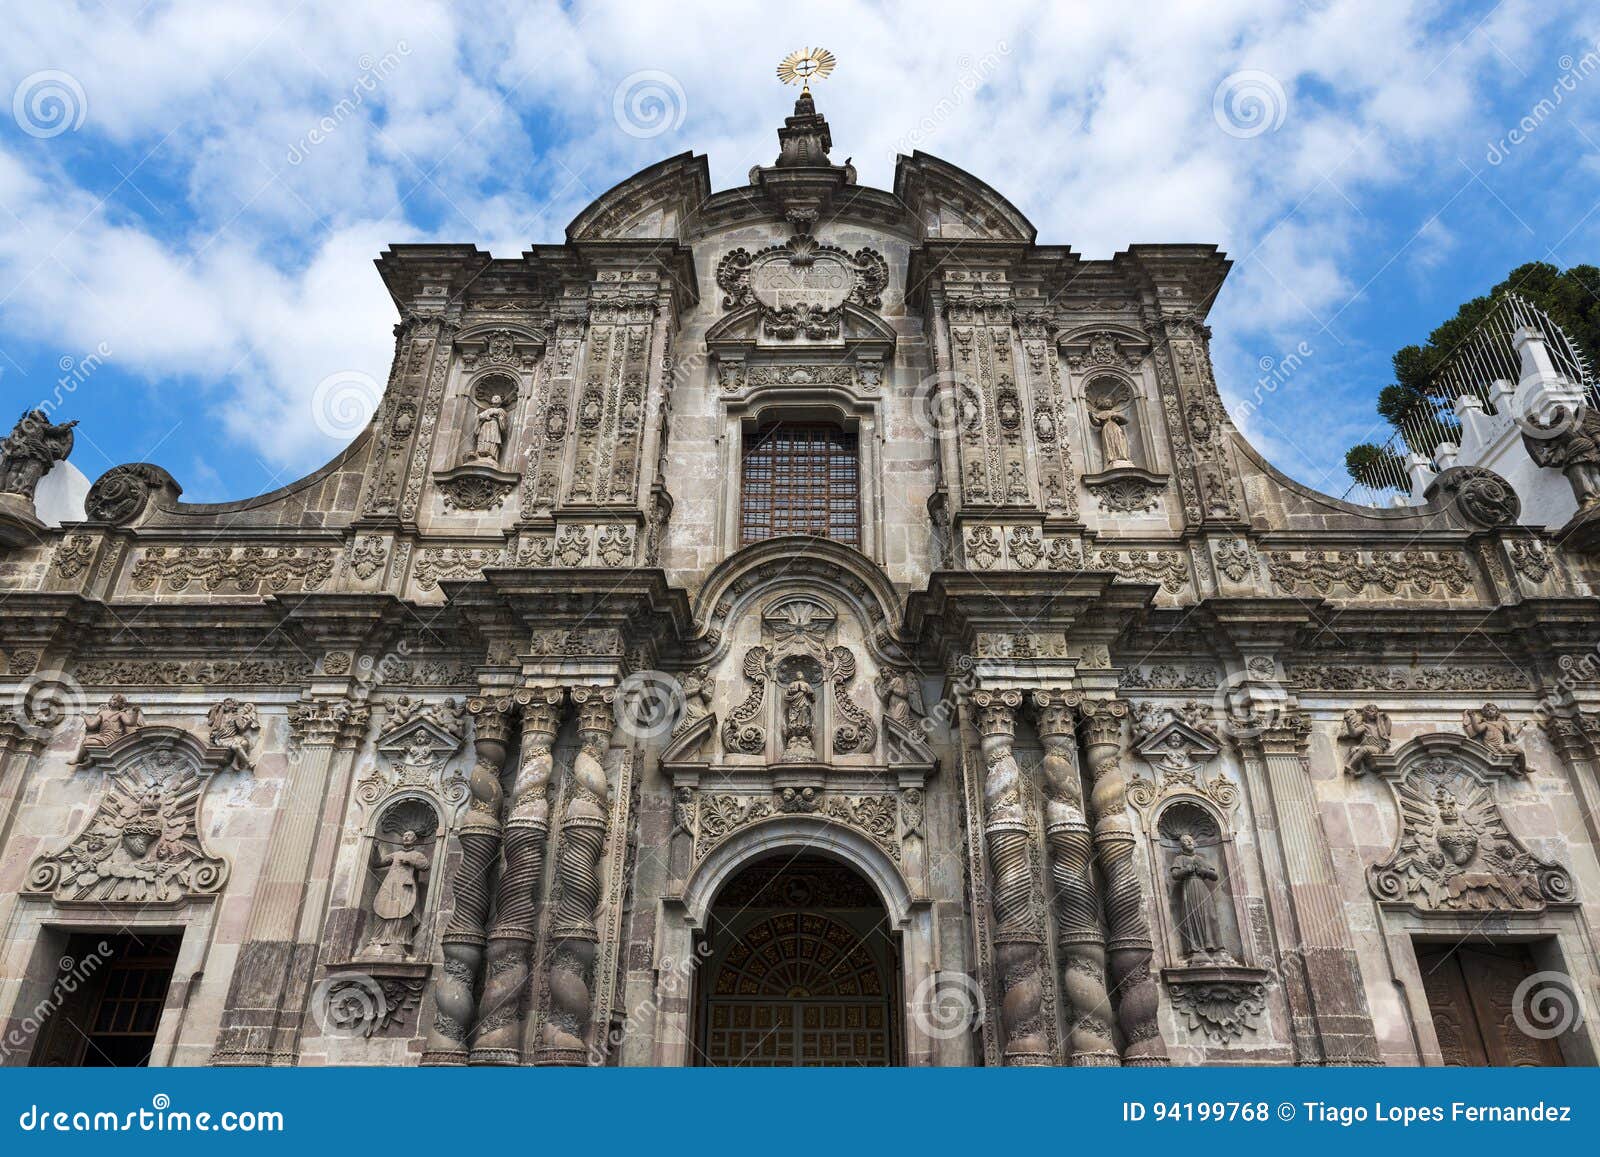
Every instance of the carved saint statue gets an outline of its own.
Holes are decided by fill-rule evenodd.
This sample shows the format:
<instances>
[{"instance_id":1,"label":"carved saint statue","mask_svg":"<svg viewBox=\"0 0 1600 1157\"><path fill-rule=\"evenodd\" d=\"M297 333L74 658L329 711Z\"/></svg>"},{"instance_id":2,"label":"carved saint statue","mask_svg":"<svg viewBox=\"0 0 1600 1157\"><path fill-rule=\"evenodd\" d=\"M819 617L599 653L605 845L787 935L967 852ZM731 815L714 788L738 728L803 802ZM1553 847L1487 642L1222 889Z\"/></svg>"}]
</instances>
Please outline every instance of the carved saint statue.
<instances>
[{"instance_id":1,"label":"carved saint statue","mask_svg":"<svg viewBox=\"0 0 1600 1157\"><path fill-rule=\"evenodd\" d=\"M1098 396L1091 394L1086 397L1091 422L1100 432L1104 467L1108 469L1134 466L1128 430L1127 408L1129 400L1124 391L1108 391Z\"/></svg>"},{"instance_id":2,"label":"carved saint statue","mask_svg":"<svg viewBox=\"0 0 1600 1157\"><path fill-rule=\"evenodd\" d=\"M1523 725L1515 723L1505 715L1499 705L1490 702L1477 709L1468 709L1463 716L1464 731L1469 737L1479 740L1496 753L1508 753L1520 751L1516 743Z\"/></svg>"},{"instance_id":3,"label":"carved saint statue","mask_svg":"<svg viewBox=\"0 0 1600 1157\"><path fill-rule=\"evenodd\" d=\"M472 460L493 465L499 465L508 416L502 395L497 394L490 397L489 404L479 410L476 421L477 426Z\"/></svg>"},{"instance_id":4,"label":"carved saint statue","mask_svg":"<svg viewBox=\"0 0 1600 1157\"><path fill-rule=\"evenodd\" d=\"M1383 754L1389 750L1392 728L1390 717L1379 709L1377 705L1370 703L1358 709L1354 708L1346 711L1342 731L1339 738L1351 745L1344 764L1347 770L1354 768L1369 754Z\"/></svg>"},{"instance_id":5,"label":"carved saint statue","mask_svg":"<svg viewBox=\"0 0 1600 1157\"><path fill-rule=\"evenodd\" d=\"M232 766L240 770L252 770L256 764L252 752L252 734L260 730L255 705L227 697L208 711L209 739L213 746L225 748L233 753Z\"/></svg>"},{"instance_id":6,"label":"carved saint statue","mask_svg":"<svg viewBox=\"0 0 1600 1157\"><path fill-rule=\"evenodd\" d=\"M1176 885L1175 909L1182 948L1186 958L1211 961L1226 955L1216 908L1216 898L1209 882L1220 879L1217 870L1196 851L1196 842L1191 834L1185 833L1179 836L1180 853L1173 858L1169 871Z\"/></svg>"},{"instance_id":7,"label":"carved saint statue","mask_svg":"<svg viewBox=\"0 0 1600 1157\"><path fill-rule=\"evenodd\" d=\"M1560 469L1568 480L1580 510L1585 511L1600 503L1600 410L1585 404L1582 414L1576 420L1564 409L1556 413L1548 423L1541 422L1536 414L1529 413L1524 422L1536 432L1523 431L1523 444L1530 457L1541 466Z\"/></svg>"},{"instance_id":8,"label":"carved saint statue","mask_svg":"<svg viewBox=\"0 0 1600 1157\"><path fill-rule=\"evenodd\" d=\"M404 958L411 954L417 925L416 912L419 900L419 875L430 868L430 859L415 847L418 838L416 832L408 829L401 833L398 850L377 855L377 867L385 869L385 874L372 904L372 913L378 923L361 952L362 957Z\"/></svg>"},{"instance_id":9,"label":"carved saint statue","mask_svg":"<svg viewBox=\"0 0 1600 1157\"><path fill-rule=\"evenodd\" d=\"M814 738L814 710L815 692L808 682L798 679L790 682L785 690L783 700L783 723L782 734L784 741L783 760L788 761L813 761L816 757Z\"/></svg>"},{"instance_id":10,"label":"carved saint statue","mask_svg":"<svg viewBox=\"0 0 1600 1157\"><path fill-rule=\"evenodd\" d=\"M18 494L31 502L39 482L55 463L67 458L73 446L76 420L62 424L52 424L44 410L36 409L23 414L9 436L0 441L0 493Z\"/></svg>"},{"instance_id":11,"label":"carved saint statue","mask_svg":"<svg viewBox=\"0 0 1600 1157\"><path fill-rule=\"evenodd\" d=\"M71 762L76 766L87 762L91 749L108 746L117 740L140 729L144 724L141 709L128 701L121 693L110 696L94 715L85 719L85 734L78 751Z\"/></svg>"}]
</instances>

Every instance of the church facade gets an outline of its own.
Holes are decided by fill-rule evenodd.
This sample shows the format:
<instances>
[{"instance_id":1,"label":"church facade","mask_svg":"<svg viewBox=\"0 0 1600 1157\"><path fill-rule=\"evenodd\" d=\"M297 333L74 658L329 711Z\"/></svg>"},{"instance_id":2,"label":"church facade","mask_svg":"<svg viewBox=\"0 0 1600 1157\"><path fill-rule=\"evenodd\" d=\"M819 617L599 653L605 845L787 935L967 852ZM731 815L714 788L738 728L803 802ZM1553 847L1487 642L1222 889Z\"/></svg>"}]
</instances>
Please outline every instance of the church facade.
<instances>
[{"instance_id":1,"label":"church facade","mask_svg":"<svg viewBox=\"0 0 1600 1157\"><path fill-rule=\"evenodd\" d=\"M497 259L469 245L396 245L376 263L400 313L388 386L368 429L312 476L248 501L196 506L157 464L120 465L95 481L81 520L50 529L27 513L40 473L70 449L71 427L39 413L7 439L0 561L0 1001L6 1064L758 1065L1594 1064L1600 915L1600 670L1596 559L1517 521L1514 492L1488 470L1447 471L1424 506L1369 510L1310 491L1270 467L1231 425L1211 370L1206 315L1230 264L1210 245L1139 245L1101 262L1040 241L1024 214L981 180L925 153L899 159L892 191L860 186L806 92L780 131L780 157L739 188L712 191L705 158L684 153L637 173L577 216L562 242Z\"/></svg>"}]
</instances>

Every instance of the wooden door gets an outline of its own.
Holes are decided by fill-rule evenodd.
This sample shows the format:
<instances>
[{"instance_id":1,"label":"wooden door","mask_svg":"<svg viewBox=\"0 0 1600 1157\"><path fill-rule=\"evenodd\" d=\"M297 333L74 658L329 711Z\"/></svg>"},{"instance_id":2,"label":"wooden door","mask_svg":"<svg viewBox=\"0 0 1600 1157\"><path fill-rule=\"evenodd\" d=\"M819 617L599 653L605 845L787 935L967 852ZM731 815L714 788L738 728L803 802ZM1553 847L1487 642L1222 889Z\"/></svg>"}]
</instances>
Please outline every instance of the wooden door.
<instances>
[{"instance_id":1,"label":"wooden door","mask_svg":"<svg viewBox=\"0 0 1600 1157\"><path fill-rule=\"evenodd\" d=\"M1531 1037L1518 1026L1515 993L1520 983L1537 970L1525 945L1454 946L1441 944L1417 946L1418 963L1445 1065L1462 1066L1563 1066L1565 1060L1554 1040Z\"/></svg>"}]
</instances>

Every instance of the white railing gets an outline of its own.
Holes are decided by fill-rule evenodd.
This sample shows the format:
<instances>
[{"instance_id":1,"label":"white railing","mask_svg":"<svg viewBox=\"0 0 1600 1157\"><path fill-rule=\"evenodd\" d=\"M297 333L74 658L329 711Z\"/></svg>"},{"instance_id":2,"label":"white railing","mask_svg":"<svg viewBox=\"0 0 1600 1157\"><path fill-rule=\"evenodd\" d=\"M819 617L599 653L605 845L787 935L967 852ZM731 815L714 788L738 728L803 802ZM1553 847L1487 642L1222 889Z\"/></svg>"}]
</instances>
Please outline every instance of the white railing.
<instances>
[{"instance_id":1,"label":"white railing","mask_svg":"<svg viewBox=\"0 0 1600 1157\"><path fill-rule=\"evenodd\" d=\"M1587 357L1544 311L1517 293L1506 293L1496 300L1490 311L1430 379L1430 400L1403 418L1397 431L1382 445L1383 457L1370 467L1368 481L1352 483L1342 497L1347 501L1368 506L1408 505L1421 499L1413 494L1412 455L1422 458L1430 476L1452 463L1460 447L1462 428L1458 415L1463 399L1474 399L1486 413L1497 414L1510 388L1527 376L1518 340L1519 333L1539 338L1555 374L1580 387L1589 406L1600 406L1600 390Z\"/></svg>"}]
</instances>

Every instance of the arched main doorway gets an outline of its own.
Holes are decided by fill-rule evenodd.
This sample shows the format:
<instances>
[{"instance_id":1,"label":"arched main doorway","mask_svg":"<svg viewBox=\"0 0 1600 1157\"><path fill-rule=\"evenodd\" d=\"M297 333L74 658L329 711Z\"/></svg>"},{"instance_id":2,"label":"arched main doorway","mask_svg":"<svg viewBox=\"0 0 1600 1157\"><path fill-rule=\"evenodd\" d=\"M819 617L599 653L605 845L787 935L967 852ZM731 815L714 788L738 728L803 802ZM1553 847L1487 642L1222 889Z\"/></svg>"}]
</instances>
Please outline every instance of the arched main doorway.
<instances>
[{"instance_id":1,"label":"arched main doorway","mask_svg":"<svg viewBox=\"0 0 1600 1157\"><path fill-rule=\"evenodd\" d=\"M713 903L705 929L711 955L699 974L696 1061L708 1066L882 1066L900 1063L902 1036L898 951L884 907L872 885L845 864L823 856L780 853L752 862L726 883Z\"/></svg>"}]
</instances>

